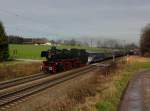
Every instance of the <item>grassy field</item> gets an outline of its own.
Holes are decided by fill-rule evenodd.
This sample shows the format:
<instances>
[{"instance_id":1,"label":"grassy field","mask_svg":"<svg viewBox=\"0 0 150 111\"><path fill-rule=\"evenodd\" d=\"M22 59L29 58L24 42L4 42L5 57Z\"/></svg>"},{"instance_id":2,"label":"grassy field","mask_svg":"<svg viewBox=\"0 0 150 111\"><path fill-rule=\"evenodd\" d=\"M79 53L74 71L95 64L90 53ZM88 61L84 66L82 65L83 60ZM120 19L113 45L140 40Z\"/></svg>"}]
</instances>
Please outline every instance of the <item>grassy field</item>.
<instances>
[{"instance_id":1,"label":"grassy field","mask_svg":"<svg viewBox=\"0 0 150 111\"><path fill-rule=\"evenodd\" d=\"M16 58L20 58L33 59L41 59L40 55L41 51L42 51L46 50L50 48L50 46L45 46L41 45L35 46L37 45L17 45L11 44L9 47L10 53L10 57L14 57L13 50L16 49L17 51L17 53ZM59 49L64 49L64 48L68 49L73 48L85 49L89 51L99 52L101 51L105 51L105 49L98 48L94 48L82 46L71 46L61 45L56 47Z\"/></svg>"},{"instance_id":2,"label":"grassy field","mask_svg":"<svg viewBox=\"0 0 150 111\"><path fill-rule=\"evenodd\" d=\"M141 70L150 69L150 60L149 58L135 57L130 57L128 63L124 66L122 66L124 67L115 73L117 74L115 74L111 77L110 82L108 82L105 84L109 86L109 88L100 94L100 100L96 105L96 109L99 111L117 111L118 105L120 101L121 95L122 97L122 92L123 92L128 82L132 77L137 72Z\"/></svg>"}]
</instances>

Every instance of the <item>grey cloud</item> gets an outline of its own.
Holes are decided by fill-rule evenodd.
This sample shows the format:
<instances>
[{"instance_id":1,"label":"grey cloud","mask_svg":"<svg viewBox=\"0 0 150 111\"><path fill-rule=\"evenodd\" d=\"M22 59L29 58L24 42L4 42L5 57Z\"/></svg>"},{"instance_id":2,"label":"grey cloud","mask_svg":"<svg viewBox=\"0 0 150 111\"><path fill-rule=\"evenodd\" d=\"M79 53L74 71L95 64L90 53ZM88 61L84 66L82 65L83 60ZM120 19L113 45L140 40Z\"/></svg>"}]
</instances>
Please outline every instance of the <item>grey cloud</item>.
<instances>
[{"instance_id":1,"label":"grey cloud","mask_svg":"<svg viewBox=\"0 0 150 111\"><path fill-rule=\"evenodd\" d=\"M149 23L150 17L149 13L150 9L150 0L0 0L0 18L4 23L6 27L7 34L20 34L26 36L26 35L33 36L43 36L52 37L52 35L57 34L62 35L64 39L63 33L65 35L78 35L82 36L89 35L106 36L111 38L124 39L128 38L128 41L136 41L139 39L139 35L142 27L148 23Z\"/></svg>"}]
</instances>

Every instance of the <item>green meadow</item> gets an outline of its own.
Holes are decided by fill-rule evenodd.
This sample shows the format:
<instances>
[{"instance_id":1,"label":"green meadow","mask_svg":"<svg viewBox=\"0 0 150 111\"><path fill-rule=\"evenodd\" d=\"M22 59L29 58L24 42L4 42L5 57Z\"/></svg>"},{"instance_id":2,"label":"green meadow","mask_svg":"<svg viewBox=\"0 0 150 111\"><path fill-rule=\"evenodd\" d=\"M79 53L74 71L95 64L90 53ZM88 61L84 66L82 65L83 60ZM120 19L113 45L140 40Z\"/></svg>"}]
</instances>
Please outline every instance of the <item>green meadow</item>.
<instances>
[{"instance_id":1,"label":"green meadow","mask_svg":"<svg viewBox=\"0 0 150 111\"><path fill-rule=\"evenodd\" d=\"M47 50L47 49L51 48L51 46L39 45L27 45L23 44L23 45L10 44L9 46L10 56L11 58L15 57L16 58L31 59L41 59L40 55L41 51ZM89 51L98 52L102 52L108 49L97 48L95 47L91 48L93 47L81 46L72 46L64 45L60 45L56 47L59 49L63 49L66 48L64 49L76 48L81 49L85 49ZM14 49L15 50L17 51L15 55L14 53Z\"/></svg>"}]
</instances>

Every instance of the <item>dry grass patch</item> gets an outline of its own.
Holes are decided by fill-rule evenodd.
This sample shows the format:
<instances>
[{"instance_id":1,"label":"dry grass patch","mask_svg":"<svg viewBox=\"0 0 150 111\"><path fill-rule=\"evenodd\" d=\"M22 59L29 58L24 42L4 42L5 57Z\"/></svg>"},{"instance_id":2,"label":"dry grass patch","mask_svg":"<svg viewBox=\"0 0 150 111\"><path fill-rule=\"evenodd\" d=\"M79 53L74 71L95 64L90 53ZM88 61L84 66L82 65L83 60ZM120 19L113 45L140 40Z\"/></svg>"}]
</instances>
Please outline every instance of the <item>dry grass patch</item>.
<instances>
[{"instance_id":1,"label":"dry grass patch","mask_svg":"<svg viewBox=\"0 0 150 111\"><path fill-rule=\"evenodd\" d=\"M0 65L0 81L11 79L19 77L28 75L35 74L40 72L40 64L42 63L38 62L18 62L20 63L8 64L4 63Z\"/></svg>"},{"instance_id":2,"label":"dry grass patch","mask_svg":"<svg viewBox=\"0 0 150 111\"><path fill-rule=\"evenodd\" d=\"M61 89L58 88L58 91L54 93L58 96L56 97L54 97L54 94L51 98L47 104L48 105L42 106L41 105L39 110L39 107L37 111L72 111L75 107L76 106L79 104L85 103L86 100L86 96L87 97L95 96L96 95L96 91L94 85L95 79L96 79L94 75L90 75L89 78L87 75L83 75L85 76L82 76L78 78L76 78L72 80L69 81L71 82L65 82L68 83L68 87L66 84L66 86L62 85L63 88ZM74 82L72 81L77 81L78 79L78 82ZM52 91L51 93L53 93Z\"/></svg>"},{"instance_id":3,"label":"dry grass patch","mask_svg":"<svg viewBox=\"0 0 150 111\"><path fill-rule=\"evenodd\" d=\"M107 95L114 95L114 92L116 92L116 88L114 87L112 82L113 76L117 70L119 66L120 68L122 63L123 64L125 63L122 60L117 63L111 63L111 65L110 66L106 68L102 68L102 69L100 68L95 75L95 79L96 77L94 84L93 84L95 95L88 97L86 97L86 99L85 103L83 103L79 105L78 104L78 108L77 106L73 111L95 111L97 110L95 106L96 103L101 99L107 97ZM104 92L105 94L105 95L103 94Z\"/></svg>"}]
</instances>

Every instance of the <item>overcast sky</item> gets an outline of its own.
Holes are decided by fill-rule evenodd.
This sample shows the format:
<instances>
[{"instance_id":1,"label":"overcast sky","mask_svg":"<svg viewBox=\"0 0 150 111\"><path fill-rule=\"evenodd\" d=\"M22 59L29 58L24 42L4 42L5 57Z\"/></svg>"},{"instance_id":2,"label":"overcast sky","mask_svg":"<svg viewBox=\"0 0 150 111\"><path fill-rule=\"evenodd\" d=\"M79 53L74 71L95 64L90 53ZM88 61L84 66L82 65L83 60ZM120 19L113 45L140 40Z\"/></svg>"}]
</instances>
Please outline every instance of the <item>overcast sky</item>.
<instances>
[{"instance_id":1,"label":"overcast sky","mask_svg":"<svg viewBox=\"0 0 150 111\"><path fill-rule=\"evenodd\" d=\"M87 36L99 38L112 38L129 41L138 41L140 36L141 30L146 24L150 23L150 0L0 0L0 19L4 24L7 34L20 35L34 37L49 37L49 39L60 38L74 37L78 37L82 36L87 37Z\"/></svg>"}]
</instances>

